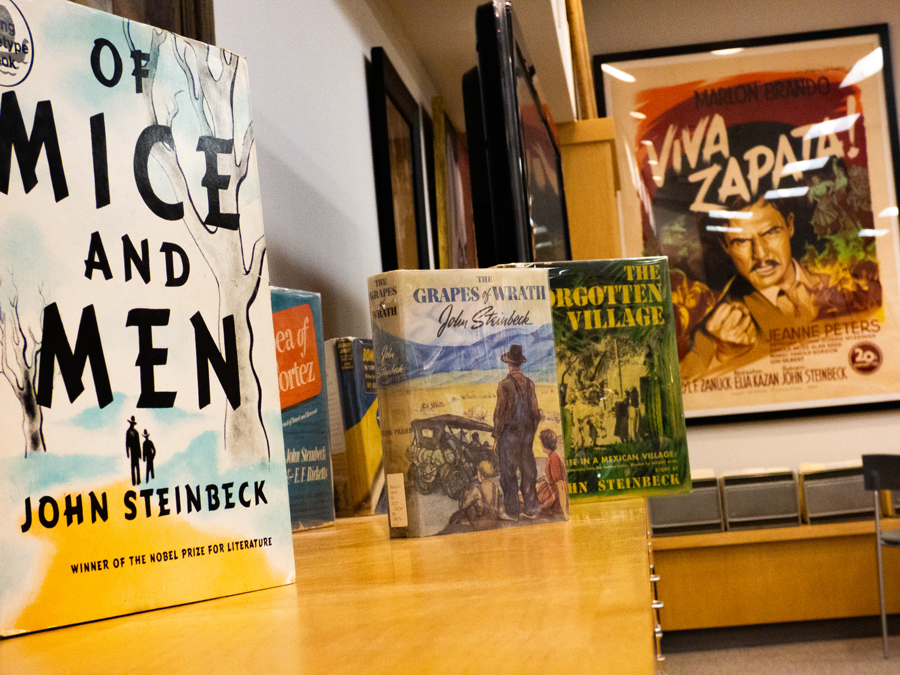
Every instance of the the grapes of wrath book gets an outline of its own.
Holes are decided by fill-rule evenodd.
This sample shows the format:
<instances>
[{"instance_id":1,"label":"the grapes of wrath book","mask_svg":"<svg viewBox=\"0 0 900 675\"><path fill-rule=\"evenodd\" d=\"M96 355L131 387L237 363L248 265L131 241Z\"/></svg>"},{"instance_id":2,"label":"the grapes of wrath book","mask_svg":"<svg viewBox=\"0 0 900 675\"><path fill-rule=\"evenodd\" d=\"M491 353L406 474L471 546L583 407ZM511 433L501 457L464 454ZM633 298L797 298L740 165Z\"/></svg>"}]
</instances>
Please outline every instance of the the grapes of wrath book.
<instances>
[{"instance_id":1,"label":"the grapes of wrath book","mask_svg":"<svg viewBox=\"0 0 900 675\"><path fill-rule=\"evenodd\" d=\"M279 388L292 528L297 531L334 525L335 513L329 433L329 418L320 294L314 292L273 287L271 291Z\"/></svg>"},{"instance_id":2,"label":"the grapes of wrath book","mask_svg":"<svg viewBox=\"0 0 900 675\"><path fill-rule=\"evenodd\" d=\"M691 491L690 473L668 265L665 256L633 259L538 263L533 266L548 270L553 315L566 464L572 501L644 496Z\"/></svg>"},{"instance_id":3,"label":"the grapes of wrath book","mask_svg":"<svg viewBox=\"0 0 900 675\"><path fill-rule=\"evenodd\" d=\"M0 633L9 635L290 583L295 579L271 313L246 61L232 53L60 0L0 1L0 430Z\"/></svg>"},{"instance_id":4,"label":"the grapes of wrath book","mask_svg":"<svg viewBox=\"0 0 900 675\"><path fill-rule=\"evenodd\" d=\"M414 537L485 530L565 520L568 513L567 489L562 458L561 429L548 283L546 270L488 269L484 270L394 271L369 278L369 293L391 533L393 537Z\"/></svg>"}]
</instances>

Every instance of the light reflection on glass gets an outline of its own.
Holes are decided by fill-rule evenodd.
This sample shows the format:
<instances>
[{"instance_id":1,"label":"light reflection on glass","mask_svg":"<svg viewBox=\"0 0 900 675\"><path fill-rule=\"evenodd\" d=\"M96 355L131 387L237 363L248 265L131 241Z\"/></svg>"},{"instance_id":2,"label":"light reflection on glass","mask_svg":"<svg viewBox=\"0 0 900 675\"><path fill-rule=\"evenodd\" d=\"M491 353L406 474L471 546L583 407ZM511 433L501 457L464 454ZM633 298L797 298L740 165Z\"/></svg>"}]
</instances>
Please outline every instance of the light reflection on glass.
<instances>
[{"instance_id":1,"label":"light reflection on glass","mask_svg":"<svg viewBox=\"0 0 900 675\"><path fill-rule=\"evenodd\" d=\"M780 175L784 176L792 173L820 169L827 163L831 156L820 157L820 158L798 161L785 164Z\"/></svg>"},{"instance_id":2,"label":"light reflection on glass","mask_svg":"<svg viewBox=\"0 0 900 675\"><path fill-rule=\"evenodd\" d=\"M804 187L784 188L768 190L764 195L765 200L769 200L781 198L798 197L808 194L809 188L805 186Z\"/></svg>"},{"instance_id":3,"label":"light reflection on glass","mask_svg":"<svg viewBox=\"0 0 900 675\"><path fill-rule=\"evenodd\" d=\"M823 122L811 125L807 133L802 137L807 140L831 134L849 130L854 124L860 116L860 112L850 115L832 120L827 120Z\"/></svg>"},{"instance_id":4,"label":"light reflection on glass","mask_svg":"<svg viewBox=\"0 0 900 675\"><path fill-rule=\"evenodd\" d=\"M855 63L848 74L840 84L841 88L855 84L879 72L883 69L883 52L880 46L872 52Z\"/></svg>"},{"instance_id":5,"label":"light reflection on glass","mask_svg":"<svg viewBox=\"0 0 900 675\"><path fill-rule=\"evenodd\" d=\"M618 69L608 64L601 64L601 70L613 77L629 83L637 81L633 76Z\"/></svg>"},{"instance_id":6,"label":"light reflection on glass","mask_svg":"<svg viewBox=\"0 0 900 675\"><path fill-rule=\"evenodd\" d=\"M750 219L754 215L749 211L738 211L716 210L711 210L708 215L713 218L718 218L732 220Z\"/></svg>"}]
</instances>

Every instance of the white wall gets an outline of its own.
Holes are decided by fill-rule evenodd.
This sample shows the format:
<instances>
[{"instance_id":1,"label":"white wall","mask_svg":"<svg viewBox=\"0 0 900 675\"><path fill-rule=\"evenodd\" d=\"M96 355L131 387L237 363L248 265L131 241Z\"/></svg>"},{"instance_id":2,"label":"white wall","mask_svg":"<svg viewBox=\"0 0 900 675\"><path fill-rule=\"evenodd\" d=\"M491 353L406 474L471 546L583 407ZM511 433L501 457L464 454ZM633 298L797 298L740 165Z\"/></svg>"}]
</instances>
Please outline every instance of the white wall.
<instances>
[{"instance_id":1,"label":"white wall","mask_svg":"<svg viewBox=\"0 0 900 675\"><path fill-rule=\"evenodd\" d=\"M381 271L364 69L372 45L382 45L418 100L429 105L435 89L391 13L389 0L256 0L253 4L235 0L216 0L217 44L248 57L271 278L275 284L317 291L323 294L326 337L370 334L365 295L366 277ZM699 0L583 0L591 53L602 53L888 22L894 35L893 66L900 78L900 3L836 0L787 2L771 0L703 2ZM799 466L802 462L846 460L867 452L893 452L900 443L900 413L889 411L791 418L775 421L693 426L688 430L692 465L720 472L760 466Z\"/></svg>"},{"instance_id":2,"label":"white wall","mask_svg":"<svg viewBox=\"0 0 900 675\"><path fill-rule=\"evenodd\" d=\"M435 90L384 3L359 0L253 0L215 0L216 44L249 59L251 90L271 283L322 293L325 337L371 335L366 302L366 278L381 271L364 61L374 46L384 46L390 59L416 98L428 108Z\"/></svg>"},{"instance_id":3,"label":"white wall","mask_svg":"<svg viewBox=\"0 0 900 675\"><path fill-rule=\"evenodd\" d=\"M757 0L749 3L744 0L719 0L715 3L704 0L583 0L590 53L600 54L873 24L888 23L892 39L892 63L896 85L900 76L900 3L865 0ZM797 469L802 462L827 462L851 459L870 452L900 452L900 412L886 411L791 418L781 420L690 427L688 433L691 463L694 468L712 468L719 473L753 467L788 466Z\"/></svg>"}]
</instances>

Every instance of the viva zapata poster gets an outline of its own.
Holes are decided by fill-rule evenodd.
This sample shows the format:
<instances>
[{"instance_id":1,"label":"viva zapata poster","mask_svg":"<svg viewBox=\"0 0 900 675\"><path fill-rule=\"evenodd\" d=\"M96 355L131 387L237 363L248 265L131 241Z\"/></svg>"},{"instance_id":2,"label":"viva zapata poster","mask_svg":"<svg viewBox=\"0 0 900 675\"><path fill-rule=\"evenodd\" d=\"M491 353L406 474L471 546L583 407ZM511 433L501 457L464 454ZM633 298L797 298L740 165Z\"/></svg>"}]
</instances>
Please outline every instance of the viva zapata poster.
<instances>
[{"instance_id":1,"label":"viva zapata poster","mask_svg":"<svg viewBox=\"0 0 900 675\"><path fill-rule=\"evenodd\" d=\"M642 254L669 257L685 411L690 416L762 411L897 399L900 370L898 335L897 210L883 69L886 58L877 33L609 63L603 75L607 112L616 119L623 183L623 214Z\"/></svg>"},{"instance_id":2,"label":"viva zapata poster","mask_svg":"<svg viewBox=\"0 0 900 675\"><path fill-rule=\"evenodd\" d=\"M267 273L246 62L234 54L110 15L56 0L0 1L0 392L0 633L8 635L290 583L294 573Z\"/></svg>"}]
</instances>

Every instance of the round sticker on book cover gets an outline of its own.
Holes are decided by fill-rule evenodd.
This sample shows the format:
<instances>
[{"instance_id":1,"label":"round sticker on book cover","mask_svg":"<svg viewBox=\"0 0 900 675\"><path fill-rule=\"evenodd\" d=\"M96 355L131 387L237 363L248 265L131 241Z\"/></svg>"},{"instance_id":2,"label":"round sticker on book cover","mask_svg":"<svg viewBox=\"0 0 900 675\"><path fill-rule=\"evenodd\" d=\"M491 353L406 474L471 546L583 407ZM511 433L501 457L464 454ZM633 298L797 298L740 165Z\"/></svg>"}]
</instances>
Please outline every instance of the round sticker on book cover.
<instances>
[{"instance_id":1,"label":"round sticker on book cover","mask_svg":"<svg viewBox=\"0 0 900 675\"><path fill-rule=\"evenodd\" d=\"M12 0L0 0L0 87L11 87L19 84L27 77L30 72L33 61L33 46L30 28L23 14Z\"/></svg>"},{"instance_id":2,"label":"round sticker on book cover","mask_svg":"<svg viewBox=\"0 0 900 675\"><path fill-rule=\"evenodd\" d=\"M862 374L871 374L878 370L882 364L882 353L879 347L871 342L859 342L852 346L849 353L849 362L852 369L856 372Z\"/></svg>"}]
</instances>

